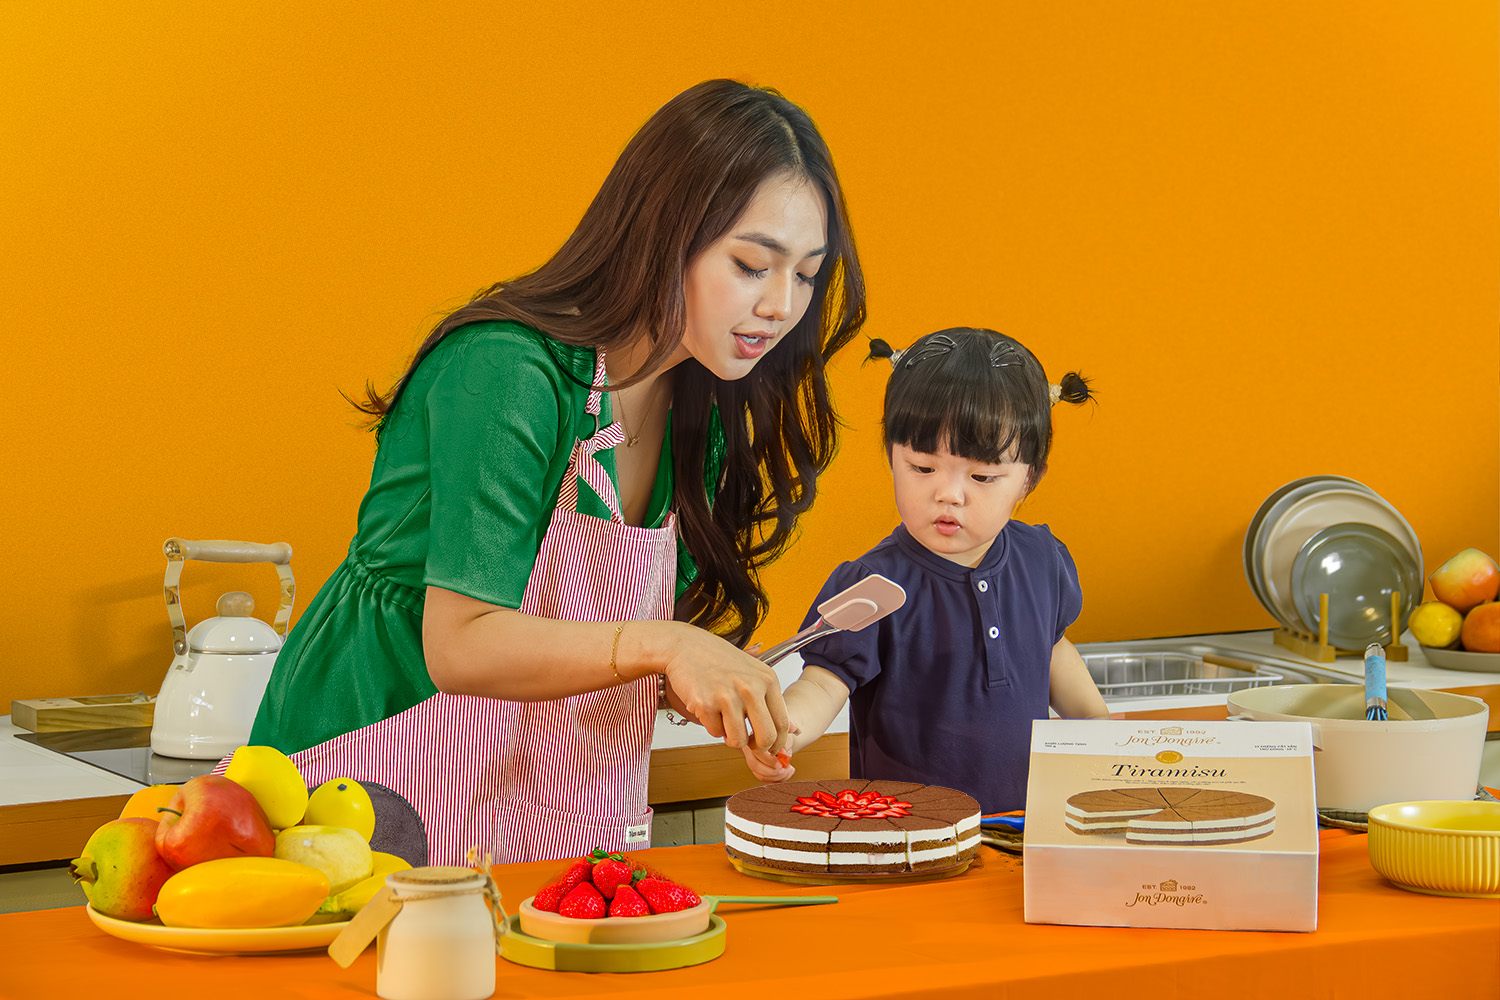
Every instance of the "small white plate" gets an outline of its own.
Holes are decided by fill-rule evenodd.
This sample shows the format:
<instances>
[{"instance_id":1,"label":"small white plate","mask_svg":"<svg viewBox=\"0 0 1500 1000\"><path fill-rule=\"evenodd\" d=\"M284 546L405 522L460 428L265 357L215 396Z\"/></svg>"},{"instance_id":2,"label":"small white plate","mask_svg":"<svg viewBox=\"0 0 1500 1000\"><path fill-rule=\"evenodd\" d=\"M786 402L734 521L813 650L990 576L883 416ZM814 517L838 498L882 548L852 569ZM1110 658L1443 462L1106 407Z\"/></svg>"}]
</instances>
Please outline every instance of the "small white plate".
<instances>
[{"instance_id":1,"label":"small white plate","mask_svg":"<svg viewBox=\"0 0 1500 1000\"><path fill-rule=\"evenodd\" d=\"M1292 593L1299 616L1314 632L1320 629L1320 594L1328 594L1328 642L1343 649L1361 649L1372 643L1388 643L1405 629L1406 622L1424 587L1400 542L1389 533L1365 523L1334 524L1313 534L1297 553L1292 572ZM1391 623L1391 594L1398 591L1402 594L1397 622Z\"/></svg>"}]
</instances>

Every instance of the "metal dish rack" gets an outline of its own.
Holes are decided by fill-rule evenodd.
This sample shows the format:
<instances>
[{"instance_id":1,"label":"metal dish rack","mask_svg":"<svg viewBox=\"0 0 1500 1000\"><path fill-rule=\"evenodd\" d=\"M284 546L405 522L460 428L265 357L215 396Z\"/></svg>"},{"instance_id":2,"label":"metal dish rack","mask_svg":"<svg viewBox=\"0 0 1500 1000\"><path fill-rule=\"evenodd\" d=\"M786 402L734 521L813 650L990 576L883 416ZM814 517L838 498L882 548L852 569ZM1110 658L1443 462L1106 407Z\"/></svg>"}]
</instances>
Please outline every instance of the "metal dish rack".
<instances>
[{"instance_id":1,"label":"metal dish rack","mask_svg":"<svg viewBox=\"0 0 1500 1000\"><path fill-rule=\"evenodd\" d=\"M1286 675L1258 663L1253 670L1209 662L1201 656L1183 652L1084 654L1083 659L1101 694L1108 700L1186 695L1214 695L1280 683L1287 680Z\"/></svg>"}]
</instances>

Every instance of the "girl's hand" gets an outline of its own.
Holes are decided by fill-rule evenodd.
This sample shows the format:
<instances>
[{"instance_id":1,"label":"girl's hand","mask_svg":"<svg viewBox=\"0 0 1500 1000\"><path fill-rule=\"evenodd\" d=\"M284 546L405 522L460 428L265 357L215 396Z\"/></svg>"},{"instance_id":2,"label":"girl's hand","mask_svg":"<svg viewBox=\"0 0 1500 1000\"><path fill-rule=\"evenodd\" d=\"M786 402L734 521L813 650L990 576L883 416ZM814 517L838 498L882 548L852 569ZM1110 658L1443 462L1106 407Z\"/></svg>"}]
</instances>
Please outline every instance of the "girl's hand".
<instances>
[{"instance_id":1,"label":"girl's hand","mask_svg":"<svg viewBox=\"0 0 1500 1000\"><path fill-rule=\"evenodd\" d=\"M777 783L789 780L796 772L790 761L794 740L789 737L786 749L779 754L773 754L747 746L742 749L748 767L757 779L765 783ZM801 733L796 723L790 723L790 734Z\"/></svg>"},{"instance_id":2,"label":"girl's hand","mask_svg":"<svg viewBox=\"0 0 1500 1000\"><path fill-rule=\"evenodd\" d=\"M663 670L672 690L683 706L712 735L734 749L750 746L773 754L784 746L788 732L787 714L778 679L773 669L726 641L694 626L681 625ZM746 720L754 735L747 734Z\"/></svg>"}]
</instances>

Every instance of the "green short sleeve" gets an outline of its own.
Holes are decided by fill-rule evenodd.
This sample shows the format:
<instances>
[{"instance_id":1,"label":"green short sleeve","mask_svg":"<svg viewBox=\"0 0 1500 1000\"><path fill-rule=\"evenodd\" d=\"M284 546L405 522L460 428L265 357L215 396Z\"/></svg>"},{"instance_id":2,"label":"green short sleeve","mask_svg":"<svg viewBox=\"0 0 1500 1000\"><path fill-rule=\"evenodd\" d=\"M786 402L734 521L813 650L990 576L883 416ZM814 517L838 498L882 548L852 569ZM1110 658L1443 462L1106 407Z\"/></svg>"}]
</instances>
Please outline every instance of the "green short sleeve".
<instances>
[{"instance_id":1,"label":"green short sleeve","mask_svg":"<svg viewBox=\"0 0 1500 1000\"><path fill-rule=\"evenodd\" d=\"M569 453L578 435L577 417L586 403L587 389L571 381L538 336L520 327L488 324L475 331L452 335L421 366L437 365L426 377L423 411L430 457L430 536L423 582L497 605L518 609L549 522Z\"/></svg>"}]
</instances>

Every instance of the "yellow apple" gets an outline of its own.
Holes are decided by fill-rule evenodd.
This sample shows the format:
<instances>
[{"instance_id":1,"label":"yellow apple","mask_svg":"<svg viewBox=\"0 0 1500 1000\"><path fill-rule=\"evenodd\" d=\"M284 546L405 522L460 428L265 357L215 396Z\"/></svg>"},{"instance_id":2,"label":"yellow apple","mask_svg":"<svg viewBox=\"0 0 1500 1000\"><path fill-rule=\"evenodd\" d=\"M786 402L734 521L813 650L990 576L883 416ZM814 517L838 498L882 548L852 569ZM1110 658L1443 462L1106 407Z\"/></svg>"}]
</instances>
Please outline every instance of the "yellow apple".
<instances>
[{"instance_id":1,"label":"yellow apple","mask_svg":"<svg viewBox=\"0 0 1500 1000\"><path fill-rule=\"evenodd\" d=\"M329 894L336 895L371 875L373 868L373 857L367 841L357 831L342 827L315 825L299 825L282 830L276 836L274 857L299 863L321 870L330 881Z\"/></svg>"},{"instance_id":2,"label":"yellow apple","mask_svg":"<svg viewBox=\"0 0 1500 1000\"><path fill-rule=\"evenodd\" d=\"M1500 567L1489 555L1469 547L1449 559L1429 577L1434 597L1465 615L1474 607L1487 601L1494 601L1500 592Z\"/></svg>"}]
</instances>

